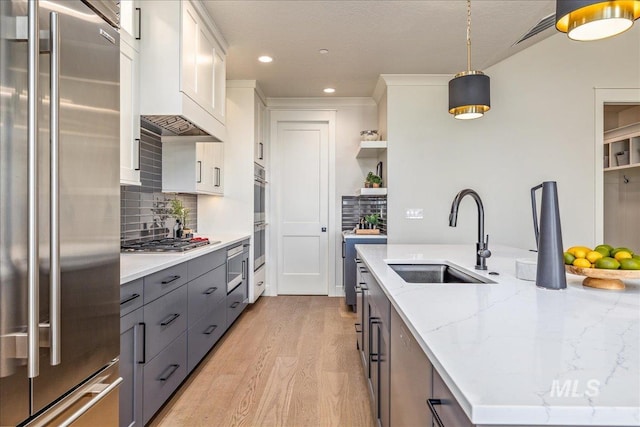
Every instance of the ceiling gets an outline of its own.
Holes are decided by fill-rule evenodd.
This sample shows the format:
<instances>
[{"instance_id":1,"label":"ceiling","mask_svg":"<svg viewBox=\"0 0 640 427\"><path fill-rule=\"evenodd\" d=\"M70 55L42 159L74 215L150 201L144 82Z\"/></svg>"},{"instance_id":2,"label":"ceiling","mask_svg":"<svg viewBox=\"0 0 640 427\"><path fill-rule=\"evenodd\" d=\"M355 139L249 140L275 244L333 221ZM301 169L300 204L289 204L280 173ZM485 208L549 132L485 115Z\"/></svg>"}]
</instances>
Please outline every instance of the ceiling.
<instances>
[{"instance_id":1,"label":"ceiling","mask_svg":"<svg viewBox=\"0 0 640 427\"><path fill-rule=\"evenodd\" d=\"M466 0L435 0L391 1L369 0L356 1L265 0L205 0L204 4L229 45L227 56L227 79L255 79L267 97L370 97L380 74L454 74L466 69ZM519 44L513 45L541 20L555 12L555 0L473 0L472 5L472 68L482 70L555 33L554 26ZM265 64L256 61L261 54L274 57L273 63ZM336 88L335 94L327 95L321 91L326 87ZM328 49L330 53L320 54L319 49Z\"/></svg>"}]
</instances>

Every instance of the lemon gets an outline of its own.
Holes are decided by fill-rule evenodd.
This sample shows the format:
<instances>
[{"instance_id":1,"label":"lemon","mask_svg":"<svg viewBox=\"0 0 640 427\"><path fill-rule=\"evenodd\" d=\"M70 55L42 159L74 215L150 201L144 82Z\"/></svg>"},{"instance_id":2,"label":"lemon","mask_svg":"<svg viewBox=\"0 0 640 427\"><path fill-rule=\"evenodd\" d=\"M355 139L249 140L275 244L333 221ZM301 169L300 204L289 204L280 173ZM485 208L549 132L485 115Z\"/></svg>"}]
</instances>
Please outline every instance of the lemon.
<instances>
[{"instance_id":1,"label":"lemon","mask_svg":"<svg viewBox=\"0 0 640 427\"><path fill-rule=\"evenodd\" d=\"M621 269L626 270L640 270L640 259L630 258L632 259L624 259L620 261Z\"/></svg>"},{"instance_id":2,"label":"lemon","mask_svg":"<svg viewBox=\"0 0 640 427\"><path fill-rule=\"evenodd\" d=\"M597 260L595 264L596 268L601 269L612 269L614 270L619 268L620 266L620 261L619 263L616 259L609 257L604 257L598 260Z\"/></svg>"},{"instance_id":3,"label":"lemon","mask_svg":"<svg viewBox=\"0 0 640 427\"><path fill-rule=\"evenodd\" d=\"M564 263L568 265L572 265L573 261L576 259L575 256L568 252L564 252Z\"/></svg>"},{"instance_id":4,"label":"lemon","mask_svg":"<svg viewBox=\"0 0 640 427\"><path fill-rule=\"evenodd\" d=\"M587 255L585 254L591 251L591 249L590 248L583 246L572 246L574 247L570 247L567 251L578 258L583 258ZM583 254L583 256L579 256L579 254Z\"/></svg>"},{"instance_id":5,"label":"lemon","mask_svg":"<svg viewBox=\"0 0 640 427\"><path fill-rule=\"evenodd\" d=\"M599 259L603 257L603 254L599 252L594 250L595 251L591 251L586 254L586 259L592 263L594 263Z\"/></svg>"},{"instance_id":6,"label":"lemon","mask_svg":"<svg viewBox=\"0 0 640 427\"><path fill-rule=\"evenodd\" d=\"M619 261L623 260L624 259L630 259L632 258L632 254L626 251L620 251L616 253L615 252L614 258Z\"/></svg>"},{"instance_id":7,"label":"lemon","mask_svg":"<svg viewBox=\"0 0 640 427\"><path fill-rule=\"evenodd\" d=\"M624 251L630 253L633 257L634 253L632 250L625 247L619 247L612 250L611 251L610 256L614 257L618 252Z\"/></svg>"},{"instance_id":8,"label":"lemon","mask_svg":"<svg viewBox=\"0 0 640 427\"><path fill-rule=\"evenodd\" d=\"M587 253L591 252L592 251L588 248L578 248L574 250L573 255L577 258L586 258Z\"/></svg>"},{"instance_id":9,"label":"lemon","mask_svg":"<svg viewBox=\"0 0 640 427\"><path fill-rule=\"evenodd\" d=\"M591 266L591 264L587 259L583 258L577 258L573 261L573 265L577 267L584 268L590 268Z\"/></svg>"}]
</instances>

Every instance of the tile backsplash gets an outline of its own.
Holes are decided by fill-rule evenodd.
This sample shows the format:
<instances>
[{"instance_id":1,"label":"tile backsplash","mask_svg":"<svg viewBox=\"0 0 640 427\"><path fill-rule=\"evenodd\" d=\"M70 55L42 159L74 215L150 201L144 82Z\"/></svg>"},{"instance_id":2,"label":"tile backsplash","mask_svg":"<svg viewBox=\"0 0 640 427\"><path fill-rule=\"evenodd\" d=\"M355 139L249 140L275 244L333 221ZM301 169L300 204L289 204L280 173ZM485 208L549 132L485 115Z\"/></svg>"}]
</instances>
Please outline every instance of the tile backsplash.
<instances>
[{"instance_id":1,"label":"tile backsplash","mask_svg":"<svg viewBox=\"0 0 640 427\"><path fill-rule=\"evenodd\" d=\"M141 176L141 186L121 186L121 243L126 243L149 240L172 236L175 220L170 212L172 199L179 199L189 211L187 218L187 227L197 231L197 196L192 194L162 193L162 143L158 137L143 131L141 135L141 156L140 160Z\"/></svg>"}]
</instances>

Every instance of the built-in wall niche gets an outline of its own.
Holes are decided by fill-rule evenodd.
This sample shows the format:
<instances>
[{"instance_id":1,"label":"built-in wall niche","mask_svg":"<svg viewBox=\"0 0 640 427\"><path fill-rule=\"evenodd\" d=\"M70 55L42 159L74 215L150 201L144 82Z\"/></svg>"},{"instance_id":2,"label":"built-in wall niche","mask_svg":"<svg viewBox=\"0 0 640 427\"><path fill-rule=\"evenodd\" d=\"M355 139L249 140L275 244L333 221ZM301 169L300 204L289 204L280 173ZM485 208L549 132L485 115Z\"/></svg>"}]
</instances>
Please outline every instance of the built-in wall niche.
<instances>
[{"instance_id":1,"label":"built-in wall niche","mask_svg":"<svg viewBox=\"0 0 640 427\"><path fill-rule=\"evenodd\" d=\"M604 141L603 160L603 166L604 170L613 170L640 167L640 105L630 105L605 105Z\"/></svg>"}]
</instances>

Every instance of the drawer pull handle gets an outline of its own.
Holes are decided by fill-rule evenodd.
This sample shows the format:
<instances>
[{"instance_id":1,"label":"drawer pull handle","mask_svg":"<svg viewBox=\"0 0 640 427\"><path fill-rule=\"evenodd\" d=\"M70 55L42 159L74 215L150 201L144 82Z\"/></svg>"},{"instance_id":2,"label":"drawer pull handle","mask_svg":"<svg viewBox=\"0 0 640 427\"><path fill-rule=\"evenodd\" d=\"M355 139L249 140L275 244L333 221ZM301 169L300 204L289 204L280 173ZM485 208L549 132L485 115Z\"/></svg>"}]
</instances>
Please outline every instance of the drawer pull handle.
<instances>
[{"instance_id":1,"label":"drawer pull handle","mask_svg":"<svg viewBox=\"0 0 640 427\"><path fill-rule=\"evenodd\" d=\"M215 292L218 288L216 287L211 287L207 289L204 293L205 295L209 295Z\"/></svg>"},{"instance_id":2,"label":"drawer pull handle","mask_svg":"<svg viewBox=\"0 0 640 427\"><path fill-rule=\"evenodd\" d=\"M177 370L177 369L181 366L177 364L173 364L168 367L168 368L165 372L167 373L158 379L159 381L164 382L168 380Z\"/></svg>"},{"instance_id":3,"label":"drawer pull handle","mask_svg":"<svg viewBox=\"0 0 640 427\"><path fill-rule=\"evenodd\" d=\"M427 399L427 404L431 412L438 427L445 427L442 421L436 411L434 407L436 405L441 405L442 403L441 399Z\"/></svg>"},{"instance_id":4,"label":"drawer pull handle","mask_svg":"<svg viewBox=\"0 0 640 427\"><path fill-rule=\"evenodd\" d=\"M231 308L235 308L241 303L237 301L233 303L230 307Z\"/></svg>"},{"instance_id":5,"label":"drawer pull handle","mask_svg":"<svg viewBox=\"0 0 640 427\"><path fill-rule=\"evenodd\" d=\"M203 334L208 335L212 334L215 330L217 327L217 325L210 325L203 333Z\"/></svg>"},{"instance_id":6,"label":"drawer pull handle","mask_svg":"<svg viewBox=\"0 0 640 427\"><path fill-rule=\"evenodd\" d=\"M121 299L120 305L123 305L136 299L140 297L140 295L136 293L135 293L130 296L122 300Z\"/></svg>"},{"instance_id":7,"label":"drawer pull handle","mask_svg":"<svg viewBox=\"0 0 640 427\"><path fill-rule=\"evenodd\" d=\"M162 326L167 326L177 319L181 315L178 313L174 313L169 316L159 324Z\"/></svg>"},{"instance_id":8,"label":"drawer pull handle","mask_svg":"<svg viewBox=\"0 0 640 427\"><path fill-rule=\"evenodd\" d=\"M362 333L361 323L355 323L355 329L356 333ZM361 327L360 328L360 329L357 328Z\"/></svg>"},{"instance_id":9,"label":"drawer pull handle","mask_svg":"<svg viewBox=\"0 0 640 427\"><path fill-rule=\"evenodd\" d=\"M173 282L181 278L181 276L177 275L176 275L162 281L161 284L168 284Z\"/></svg>"},{"instance_id":10,"label":"drawer pull handle","mask_svg":"<svg viewBox=\"0 0 640 427\"><path fill-rule=\"evenodd\" d=\"M264 285L264 281L259 281L261 282L258 282L256 286L259 287L263 286Z\"/></svg>"},{"instance_id":11,"label":"drawer pull handle","mask_svg":"<svg viewBox=\"0 0 640 427\"><path fill-rule=\"evenodd\" d=\"M141 344L142 350L142 360L137 362L139 363L137 364L145 364L146 362L146 323L142 322L137 324L142 327L142 346Z\"/></svg>"}]
</instances>

